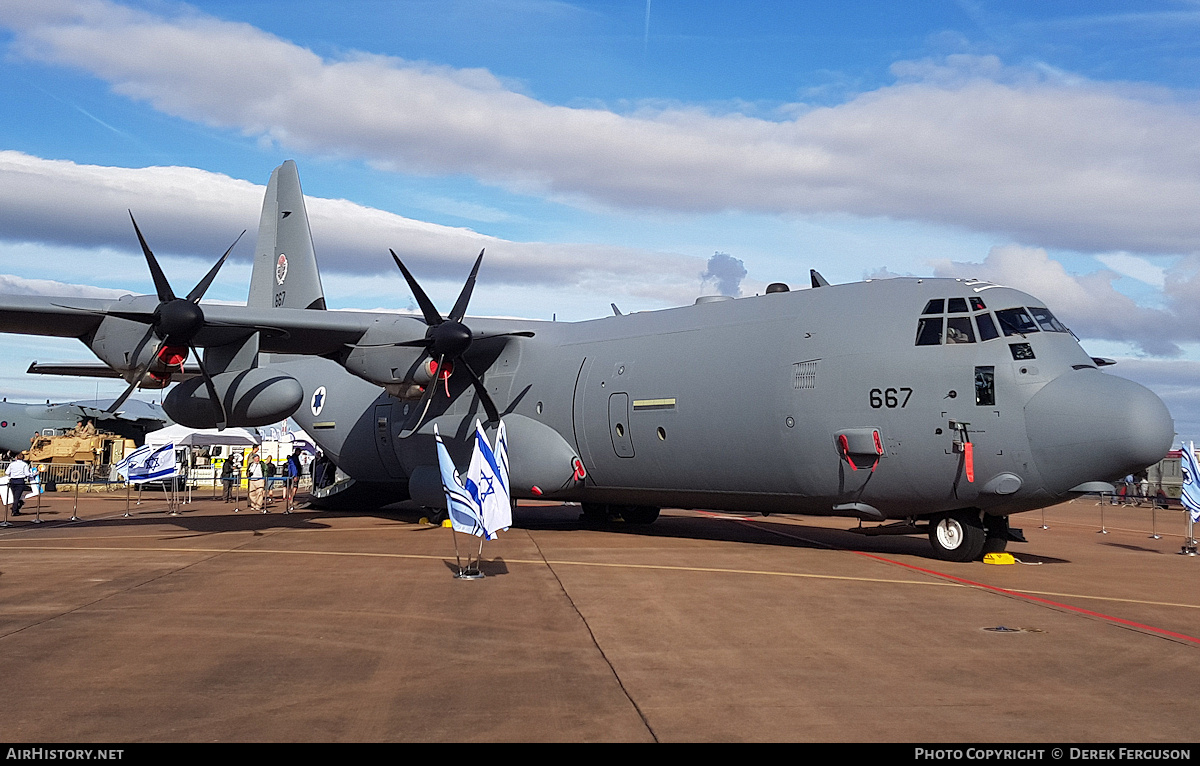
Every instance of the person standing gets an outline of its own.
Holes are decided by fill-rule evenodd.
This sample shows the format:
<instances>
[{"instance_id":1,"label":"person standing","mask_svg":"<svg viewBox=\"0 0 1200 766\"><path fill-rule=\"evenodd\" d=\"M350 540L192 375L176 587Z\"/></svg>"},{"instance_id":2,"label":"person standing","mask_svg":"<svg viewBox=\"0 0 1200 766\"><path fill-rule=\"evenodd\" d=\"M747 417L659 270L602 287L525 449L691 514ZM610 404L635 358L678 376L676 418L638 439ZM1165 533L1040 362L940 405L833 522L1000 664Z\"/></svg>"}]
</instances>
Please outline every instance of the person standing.
<instances>
[{"instance_id":1,"label":"person standing","mask_svg":"<svg viewBox=\"0 0 1200 766\"><path fill-rule=\"evenodd\" d=\"M251 457L247 473L249 481L249 498L250 510L265 511L265 480L263 467L256 451Z\"/></svg>"},{"instance_id":2,"label":"person standing","mask_svg":"<svg viewBox=\"0 0 1200 766\"><path fill-rule=\"evenodd\" d=\"M33 469L25 459L27 454L21 451L5 470L9 480L9 489L12 495L11 512L12 516L19 516L24 502L24 496L30 489L30 482L33 476Z\"/></svg>"},{"instance_id":3,"label":"person standing","mask_svg":"<svg viewBox=\"0 0 1200 766\"><path fill-rule=\"evenodd\" d=\"M226 504L232 501L234 482L238 480L235 461L231 455L224 460L222 468L221 477L223 488L223 499Z\"/></svg>"},{"instance_id":4,"label":"person standing","mask_svg":"<svg viewBox=\"0 0 1200 766\"><path fill-rule=\"evenodd\" d=\"M285 486L285 508L288 513L294 511L294 499L298 486L301 473L301 464L300 462L301 450L298 446L288 458L286 464L286 470L287 482Z\"/></svg>"}]
</instances>

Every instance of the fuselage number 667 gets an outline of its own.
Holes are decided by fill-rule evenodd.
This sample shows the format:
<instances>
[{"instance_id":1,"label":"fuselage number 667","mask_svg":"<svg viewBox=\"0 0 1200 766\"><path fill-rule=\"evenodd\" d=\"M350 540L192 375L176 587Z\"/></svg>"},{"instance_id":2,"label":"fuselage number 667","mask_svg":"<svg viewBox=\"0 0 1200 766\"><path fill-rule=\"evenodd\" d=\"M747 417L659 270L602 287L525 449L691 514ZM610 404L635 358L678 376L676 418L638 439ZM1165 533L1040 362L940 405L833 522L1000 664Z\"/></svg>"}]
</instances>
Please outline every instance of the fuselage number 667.
<instances>
[{"instance_id":1,"label":"fuselage number 667","mask_svg":"<svg viewBox=\"0 0 1200 766\"><path fill-rule=\"evenodd\" d=\"M870 389L869 400L871 408L905 408L914 389L908 387L899 387L901 388Z\"/></svg>"}]
</instances>

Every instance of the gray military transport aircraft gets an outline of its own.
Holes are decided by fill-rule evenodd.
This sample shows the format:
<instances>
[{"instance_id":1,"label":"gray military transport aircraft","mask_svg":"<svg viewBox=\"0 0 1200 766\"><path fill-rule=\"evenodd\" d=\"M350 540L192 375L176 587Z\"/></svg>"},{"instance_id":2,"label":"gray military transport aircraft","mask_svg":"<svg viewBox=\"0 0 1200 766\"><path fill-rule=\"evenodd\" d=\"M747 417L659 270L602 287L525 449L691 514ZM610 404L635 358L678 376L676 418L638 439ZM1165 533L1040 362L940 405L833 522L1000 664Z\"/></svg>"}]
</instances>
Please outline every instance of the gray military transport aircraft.
<instances>
[{"instance_id":1,"label":"gray military transport aircraft","mask_svg":"<svg viewBox=\"0 0 1200 766\"><path fill-rule=\"evenodd\" d=\"M101 429L133 440L139 444L143 442L146 432L159 429L169 424L169 420L157 405L139 401L127 401L119 411L108 412L112 400L93 400L43 404L10 402L0 400L0 451L19 452L30 449L32 433L48 436L64 432L85 421L91 421ZM31 369L38 367L35 362Z\"/></svg>"},{"instance_id":2,"label":"gray military transport aircraft","mask_svg":"<svg viewBox=\"0 0 1200 766\"><path fill-rule=\"evenodd\" d=\"M78 338L130 383L123 399L144 381L171 381L190 354L201 374L174 386L162 403L174 421L193 427L259 426L293 416L348 478L317 491L321 503L413 500L431 507L445 507L432 432L436 423L457 461L467 463L476 418L494 428L502 415L509 433L512 496L580 502L585 519L653 523L661 506L853 517L878 524L865 530L879 534L928 534L937 557L967 562L1021 537L1008 523L1009 515L1057 503L1158 461L1173 443L1173 420L1159 398L1143 386L1103 372L1040 298L1007 287L974 280L898 278L831 286L813 271L811 289L791 291L781 283L754 297L705 296L689 306L570 323L465 317L482 252L453 308L444 316L393 252L422 315L327 311L296 166L290 160L273 171L264 201L247 306L199 305L229 251L185 298L177 297L134 221L158 294L101 299L0 296L0 331Z\"/></svg>"}]
</instances>

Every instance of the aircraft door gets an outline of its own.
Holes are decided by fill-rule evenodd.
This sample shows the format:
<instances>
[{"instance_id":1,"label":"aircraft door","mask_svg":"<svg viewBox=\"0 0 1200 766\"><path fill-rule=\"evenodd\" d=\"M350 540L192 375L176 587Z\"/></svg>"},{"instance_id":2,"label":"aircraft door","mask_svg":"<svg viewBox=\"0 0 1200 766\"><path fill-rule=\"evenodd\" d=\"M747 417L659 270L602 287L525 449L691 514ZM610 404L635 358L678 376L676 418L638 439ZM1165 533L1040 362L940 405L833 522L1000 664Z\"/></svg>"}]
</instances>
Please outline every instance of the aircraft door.
<instances>
[{"instance_id":1,"label":"aircraft door","mask_svg":"<svg viewBox=\"0 0 1200 766\"><path fill-rule=\"evenodd\" d=\"M631 436L630 428L629 397L627 393L612 393L609 398L609 431L614 449L618 457L627 458L634 458L634 448Z\"/></svg>"},{"instance_id":2,"label":"aircraft door","mask_svg":"<svg viewBox=\"0 0 1200 766\"><path fill-rule=\"evenodd\" d=\"M394 441L396 437L394 429L398 430L399 424L394 422L393 413L394 404L389 402L381 404L376 404L374 411L375 417L375 441L380 460L389 476L396 478L403 478L403 473L396 453Z\"/></svg>"}]
</instances>

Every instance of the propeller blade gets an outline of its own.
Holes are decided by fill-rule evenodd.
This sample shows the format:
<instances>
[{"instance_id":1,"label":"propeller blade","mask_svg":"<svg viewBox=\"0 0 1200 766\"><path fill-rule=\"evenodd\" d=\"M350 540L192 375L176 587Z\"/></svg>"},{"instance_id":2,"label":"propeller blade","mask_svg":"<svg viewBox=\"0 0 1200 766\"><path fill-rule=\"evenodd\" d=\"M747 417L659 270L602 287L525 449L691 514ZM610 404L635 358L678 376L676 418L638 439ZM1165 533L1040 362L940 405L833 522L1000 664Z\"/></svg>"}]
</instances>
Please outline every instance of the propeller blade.
<instances>
[{"instance_id":1,"label":"propeller blade","mask_svg":"<svg viewBox=\"0 0 1200 766\"><path fill-rule=\"evenodd\" d=\"M416 432L422 424L427 414L438 383L441 382L440 375L435 375L434 379L427 385L421 399L418 403L418 407L421 411L413 427L399 434L399 438L406 438ZM442 355L437 361L437 370L442 370L446 355Z\"/></svg>"},{"instance_id":2,"label":"propeller blade","mask_svg":"<svg viewBox=\"0 0 1200 766\"><path fill-rule=\"evenodd\" d=\"M467 372L483 406L488 416L488 422L500 422L500 416L496 407L480 378L465 360L460 358L459 363Z\"/></svg>"},{"instance_id":3,"label":"propeller blade","mask_svg":"<svg viewBox=\"0 0 1200 766\"><path fill-rule=\"evenodd\" d=\"M104 411L108 413L115 413L135 390L166 342L164 338L158 345L145 364L138 368L130 384L118 399L114 400ZM134 354L135 358L155 331L152 325L135 348Z\"/></svg>"},{"instance_id":4,"label":"propeller blade","mask_svg":"<svg viewBox=\"0 0 1200 766\"><path fill-rule=\"evenodd\" d=\"M216 403L220 413L217 427L219 431L225 429L228 420L226 408L216 389L215 385L203 362L202 356L198 351L195 346L191 346L191 351L199 368L207 389L212 400Z\"/></svg>"},{"instance_id":5,"label":"propeller blade","mask_svg":"<svg viewBox=\"0 0 1200 766\"><path fill-rule=\"evenodd\" d=\"M194 287L187 297L187 300L197 304L211 284L221 267L228 257L233 248L247 231L243 230L222 256L199 283Z\"/></svg>"},{"instance_id":6,"label":"propeller blade","mask_svg":"<svg viewBox=\"0 0 1200 766\"><path fill-rule=\"evenodd\" d=\"M365 344L354 344L346 343L344 345L350 348L357 348L362 349L371 348L394 347L428 347L430 342L426 339L414 340L389 343Z\"/></svg>"},{"instance_id":7,"label":"propeller blade","mask_svg":"<svg viewBox=\"0 0 1200 766\"><path fill-rule=\"evenodd\" d=\"M361 349L391 347L429 347L428 339L413 340L387 343L365 344L343 344L348 347ZM517 331L473 336L472 341L488 340L500 337L534 337L535 333L531 331Z\"/></svg>"},{"instance_id":8,"label":"propeller blade","mask_svg":"<svg viewBox=\"0 0 1200 766\"><path fill-rule=\"evenodd\" d=\"M466 313L467 305L470 299L475 284L478 271L485 251L481 249L481 251L463 288L450 314L449 319L456 322L461 322Z\"/></svg>"},{"instance_id":9,"label":"propeller blade","mask_svg":"<svg viewBox=\"0 0 1200 766\"><path fill-rule=\"evenodd\" d=\"M499 337L522 337L531 338L535 336L535 333L531 331L516 331L474 336L472 341L486 340Z\"/></svg>"},{"instance_id":10,"label":"propeller blade","mask_svg":"<svg viewBox=\"0 0 1200 766\"><path fill-rule=\"evenodd\" d=\"M141 232L131 211L129 211L134 228L151 273L160 302L175 300L175 296L169 282L164 274Z\"/></svg>"},{"instance_id":11,"label":"propeller blade","mask_svg":"<svg viewBox=\"0 0 1200 766\"><path fill-rule=\"evenodd\" d=\"M441 324L444 320L431 301L393 250L388 249L394 260L402 272L421 310L427 326L435 326Z\"/></svg>"}]
</instances>

